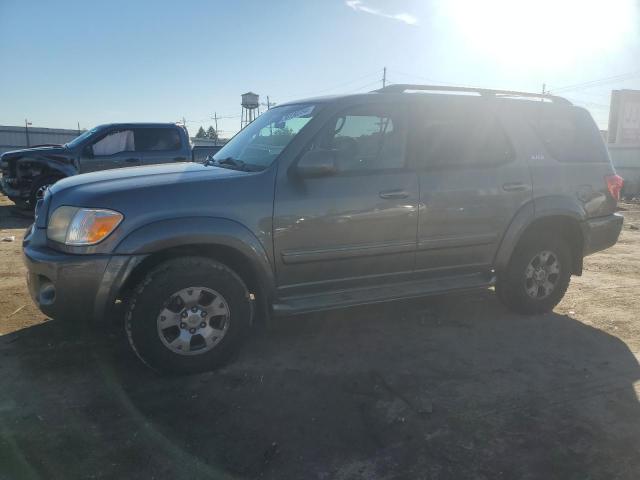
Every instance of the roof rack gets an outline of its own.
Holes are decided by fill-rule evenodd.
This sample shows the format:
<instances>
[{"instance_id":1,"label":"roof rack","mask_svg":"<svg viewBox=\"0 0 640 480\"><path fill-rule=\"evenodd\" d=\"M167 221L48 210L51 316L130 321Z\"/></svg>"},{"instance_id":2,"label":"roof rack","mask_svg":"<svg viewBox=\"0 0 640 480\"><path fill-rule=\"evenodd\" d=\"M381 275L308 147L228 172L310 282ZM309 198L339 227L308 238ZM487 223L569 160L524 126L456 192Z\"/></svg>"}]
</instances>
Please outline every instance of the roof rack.
<instances>
[{"instance_id":1,"label":"roof rack","mask_svg":"<svg viewBox=\"0 0 640 480\"><path fill-rule=\"evenodd\" d=\"M413 84L394 84L372 91L379 93L403 93L410 90L425 91L462 92L476 93L482 96L489 96L499 98L519 97L524 98L534 98L551 101L555 103L567 105L572 105L570 101L562 97L552 95L503 90L485 89L481 88L450 86L427 85Z\"/></svg>"}]
</instances>

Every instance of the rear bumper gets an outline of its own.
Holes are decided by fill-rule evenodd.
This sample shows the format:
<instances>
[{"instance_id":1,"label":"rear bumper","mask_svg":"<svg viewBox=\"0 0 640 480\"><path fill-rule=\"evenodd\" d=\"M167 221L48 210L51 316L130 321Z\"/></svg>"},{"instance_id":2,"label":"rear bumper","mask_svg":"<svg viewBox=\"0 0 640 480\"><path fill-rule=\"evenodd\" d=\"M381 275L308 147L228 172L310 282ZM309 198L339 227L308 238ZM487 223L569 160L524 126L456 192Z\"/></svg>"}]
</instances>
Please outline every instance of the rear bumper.
<instances>
[{"instance_id":1,"label":"rear bumper","mask_svg":"<svg viewBox=\"0 0 640 480\"><path fill-rule=\"evenodd\" d=\"M584 224L584 256L609 248L614 245L617 241L621 232L623 223L623 218L621 214L614 214L588 220Z\"/></svg>"},{"instance_id":2,"label":"rear bumper","mask_svg":"<svg viewBox=\"0 0 640 480\"><path fill-rule=\"evenodd\" d=\"M27 271L27 281L31 297L41 311L50 318L68 321L80 321L101 323L108 317L112 307L121 289L132 270L144 256L102 255L73 255L54 250L32 239L44 234L40 229L31 228L23 243L23 256Z\"/></svg>"}]
</instances>

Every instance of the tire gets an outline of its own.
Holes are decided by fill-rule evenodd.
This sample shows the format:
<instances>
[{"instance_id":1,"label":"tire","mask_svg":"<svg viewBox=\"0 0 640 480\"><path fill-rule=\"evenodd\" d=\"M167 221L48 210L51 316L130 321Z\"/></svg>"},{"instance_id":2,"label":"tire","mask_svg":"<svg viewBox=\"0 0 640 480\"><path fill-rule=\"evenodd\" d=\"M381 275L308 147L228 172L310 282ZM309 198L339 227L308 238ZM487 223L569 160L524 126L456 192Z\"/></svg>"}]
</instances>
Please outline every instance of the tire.
<instances>
[{"instance_id":1,"label":"tire","mask_svg":"<svg viewBox=\"0 0 640 480\"><path fill-rule=\"evenodd\" d=\"M43 176L39 177L34 180L30 194L29 201L29 208L34 209L38 199L41 198L47 188L63 178L63 177L52 175L47 176Z\"/></svg>"},{"instance_id":2,"label":"tire","mask_svg":"<svg viewBox=\"0 0 640 480\"><path fill-rule=\"evenodd\" d=\"M515 250L505 271L498 275L496 286L496 292L499 299L509 308L518 313L529 315L549 312L558 304L565 294L570 282L572 258L569 245L563 238L545 233L540 233L525 237Z\"/></svg>"},{"instance_id":3,"label":"tire","mask_svg":"<svg viewBox=\"0 0 640 480\"><path fill-rule=\"evenodd\" d=\"M153 268L136 287L126 309L125 322L125 331L131 347L141 360L150 367L159 371L188 374L211 370L225 363L239 348L249 328L252 312L249 292L240 277L222 263L203 257L182 257L166 261Z\"/></svg>"}]
</instances>

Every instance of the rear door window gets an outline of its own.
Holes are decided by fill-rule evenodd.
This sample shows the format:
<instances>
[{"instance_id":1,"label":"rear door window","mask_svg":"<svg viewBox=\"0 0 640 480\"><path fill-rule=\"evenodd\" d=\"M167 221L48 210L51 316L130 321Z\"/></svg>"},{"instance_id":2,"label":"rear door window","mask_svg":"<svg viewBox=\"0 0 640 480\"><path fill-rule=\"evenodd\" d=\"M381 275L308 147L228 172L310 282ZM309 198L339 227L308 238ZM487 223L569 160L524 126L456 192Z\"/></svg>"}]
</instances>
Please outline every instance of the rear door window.
<instances>
[{"instance_id":1,"label":"rear door window","mask_svg":"<svg viewBox=\"0 0 640 480\"><path fill-rule=\"evenodd\" d=\"M473 105L468 106L456 104L452 105L426 106L417 112L413 141L416 167L445 169L450 168L478 168L499 165L511 161L514 157L514 152L508 137L497 117L491 112Z\"/></svg>"},{"instance_id":2,"label":"rear door window","mask_svg":"<svg viewBox=\"0 0 640 480\"><path fill-rule=\"evenodd\" d=\"M554 108L550 106L539 113L533 121L532 125L538 137L549 154L560 162L581 163L589 163L608 162L608 157L598 129L589 114L582 109L570 108Z\"/></svg>"},{"instance_id":3,"label":"rear door window","mask_svg":"<svg viewBox=\"0 0 640 480\"><path fill-rule=\"evenodd\" d=\"M137 128L135 131L135 142L137 151L173 151L181 149L181 140L179 132L174 128Z\"/></svg>"}]
</instances>

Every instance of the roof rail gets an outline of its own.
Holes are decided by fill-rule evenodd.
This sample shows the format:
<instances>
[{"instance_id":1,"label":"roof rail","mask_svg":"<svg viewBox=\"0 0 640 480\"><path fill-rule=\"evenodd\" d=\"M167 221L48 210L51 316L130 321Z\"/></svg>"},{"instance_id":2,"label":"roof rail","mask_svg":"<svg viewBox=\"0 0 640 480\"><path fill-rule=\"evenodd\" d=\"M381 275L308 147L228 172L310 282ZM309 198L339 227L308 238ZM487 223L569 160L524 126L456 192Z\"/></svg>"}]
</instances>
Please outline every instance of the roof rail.
<instances>
[{"instance_id":1,"label":"roof rail","mask_svg":"<svg viewBox=\"0 0 640 480\"><path fill-rule=\"evenodd\" d=\"M394 84L372 91L379 93L403 93L409 90L426 91L459 92L463 92L476 93L482 96L490 96L498 98L503 97L513 97L534 98L551 101L555 103L567 105L573 105L570 101L562 97L545 94L532 93L504 90L499 90L468 87L448 86L409 84Z\"/></svg>"}]
</instances>

